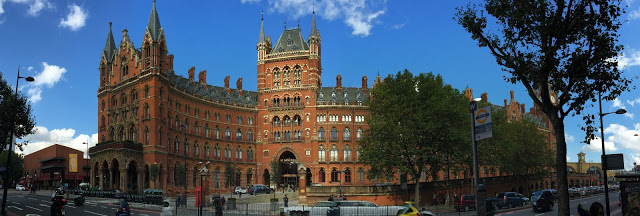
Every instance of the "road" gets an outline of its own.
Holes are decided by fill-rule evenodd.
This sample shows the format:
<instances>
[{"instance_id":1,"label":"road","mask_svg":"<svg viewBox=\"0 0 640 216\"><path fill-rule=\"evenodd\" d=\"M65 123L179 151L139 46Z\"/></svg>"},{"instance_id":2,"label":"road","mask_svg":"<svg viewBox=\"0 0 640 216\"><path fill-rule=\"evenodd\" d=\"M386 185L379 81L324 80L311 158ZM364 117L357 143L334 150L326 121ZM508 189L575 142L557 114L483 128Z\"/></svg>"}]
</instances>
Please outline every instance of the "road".
<instances>
[{"instance_id":1,"label":"road","mask_svg":"<svg viewBox=\"0 0 640 216\"><path fill-rule=\"evenodd\" d=\"M46 216L50 215L50 207L51 203L50 198L44 196L31 194L25 192L9 191L7 198L7 207L8 215L19 216ZM70 199L66 208L66 215L111 216L115 214L117 207L114 203L112 205L113 199L98 198L92 197L86 197L85 205L81 206L73 206L73 199ZM161 215L159 211L146 210L142 209L138 209L131 207L131 215L150 216L154 216Z\"/></svg>"},{"instance_id":2,"label":"road","mask_svg":"<svg viewBox=\"0 0 640 216\"><path fill-rule=\"evenodd\" d=\"M605 197L604 194L597 194L599 195L594 195L570 200L570 211L571 215L578 215L577 210L578 203L584 206L588 209L593 202L598 202L604 205L605 201ZM505 212L501 212L495 215L522 216L529 216L533 215L538 216L545 216L558 215L557 202L552 211L544 212L534 212L531 207L527 208L510 211ZM611 215L622 215L621 211L621 207L617 206L618 196L618 191L614 192L611 192L609 196L610 202L610 209Z\"/></svg>"}]
</instances>

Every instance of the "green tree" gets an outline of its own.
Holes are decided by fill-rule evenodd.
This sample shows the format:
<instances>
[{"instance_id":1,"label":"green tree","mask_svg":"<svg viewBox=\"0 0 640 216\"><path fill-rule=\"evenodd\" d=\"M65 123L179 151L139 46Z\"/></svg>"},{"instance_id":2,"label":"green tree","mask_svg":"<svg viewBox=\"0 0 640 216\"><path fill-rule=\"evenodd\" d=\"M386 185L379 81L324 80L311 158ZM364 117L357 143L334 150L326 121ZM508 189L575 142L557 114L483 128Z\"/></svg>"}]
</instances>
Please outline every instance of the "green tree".
<instances>
[{"instance_id":1,"label":"green tree","mask_svg":"<svg viewBox=\"0 0 640 216\"><path fill-rule=\"evenodd\" d=\"M370 110L369 123L370 127L358 143L360 147L360 160L369 164L368 177L373 178L381 177L388 178L400 173L408 173L414 182L418 182L422 173L433 175L442 170L448 165L464 163L463 158L467 158L471 151L470 138L470 117L467 109L469 101L460 92L444 82L441 76L430 73L415 76L407 69L394 75L390 75L372 89L373 99L367 104ZM419 203L419 184L415 184L414 203Z\"/></svg>"},{"instance_id":2,"label":"green tree","mask_svg":"<svg viewBox=\"0 0 640 216\"><path fill-rule=\"evenodd\" d=\"M0 149L6 149L8 144L12 140L10 136L13 121L15 120L15 125L14 136L20 139L27 135L34 133L35 120L31 112L31 106L28 102L28 98L25 96L19 93L17 99L17 107L16 104L16 100L15 89L8 85L7 81L4 78L2 73L0 71L0 110L4 110L0 114ZM28 142L16 143L16 149L22 150L27 143Z\"/></svg>"},{"instance_id":3,"label":"green tree","mask_svg":"<svg viewBox=\"0 0 640 216\"><path fill-rule=\"evenodd\" d=\"M155 182L157 179L159 172L159 168L157 164L155 163L151 165L149 171L150 177L152 182Z\"/></svg>"},{"instance_id":4,"label":"green tree","mask_svg":"<svg viewBox=\"0 0 640 216\"><path fill-rule=\"evenodd\" d=\"M505 78L507 82L515 83L519 82L523 84L535 105L545 113L551 122L556 139L556 165L559 199L559 215L569 215L569 205L566 158L566 143L564 135L564 117L571 115L581 115L588 101L595 101L596 93L603 93L605 100L612 100L628 89L632 80L623 76L622 71L618 70L616 58L622 49L618 42L620 22L620 16L624 11L620 6L621 0L607 1L585 1L543 0L521 1L486 0L480 5L471 4L458 8L454 17L463 28L471 34L471 38L477 41L479 46L488 48L498 63L508 74ZM593 123L594 115L583 115L586 125L583 129L590 135L594 130ZM486 13L494 18L490 22L485 15Z\"/></svg>"},{"instance_id":5,"label":"green tree","mask_svg":"<svg viewBox=\"0 0 640 216\"><path fill-rule=\"evenodd\" d=\"M236 174L239 172L239 168L236 165L229 162L225 163L225 170L224 174L225 178L225 184L228 189L229 187L239 185L239 182L237 182Z\"/></svg>"},{"instance_id":6,"label":"green tree","mask_svg":"<svg viewBox=\"0 0 640 216\"><path fill-rule=\"evenodd\" d=\"M185 166L183 165L177 165L175 171L176 185L180 187L185 185L186 183L185 175L186 173Z\"/></svg>"},{"instance_id":7,"label":"green tree","mask_svg":"<svg viewBox=\"0 0 640 216\"><path fill-rule=\"evenodd\" d=\"M16 181L25 176L25 174L23 170L24 164L24 160L23 156L18 154L14 152L11 152L11 167L7 170L10 170L11 173L9 181L10 182ZM7 163L7 156L9 153L9 151L3 151L0 155L0 167L6 167ZM6 175L6 171L1 173L3 176Z\"/></svg>"},{"instance_id":8,"label":"green tree","mask_svg":"<svg viewBox=\"0 0 640 216\"><path fill-rule=\"evenodd\" d=\"M280 183L281 177L281 167L280 162L276 159L274 159L270 164L271 168L270 173L270 181L274 183L275 184L275 188L277 188L279 183Z\"/></svg>"}]
</instances>

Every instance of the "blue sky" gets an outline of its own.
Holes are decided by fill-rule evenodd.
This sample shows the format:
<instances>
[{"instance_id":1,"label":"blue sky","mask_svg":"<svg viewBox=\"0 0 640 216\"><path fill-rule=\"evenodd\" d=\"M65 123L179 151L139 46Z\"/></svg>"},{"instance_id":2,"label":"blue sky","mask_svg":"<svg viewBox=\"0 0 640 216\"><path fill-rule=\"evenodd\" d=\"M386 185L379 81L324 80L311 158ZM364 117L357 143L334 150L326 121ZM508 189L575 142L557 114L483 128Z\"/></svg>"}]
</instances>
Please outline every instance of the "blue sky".
<instances>
[{"instance_id":1,"label":"blue sky","mask_svg":"<svg viewBox=\"0 0 640 216\"><path fill-rule=\"evenodd\" d=\"M28 154L55 143L61 144L85 151L87 141L94 145L97 141L97 112L98 66L109 28L107 23L112 22L115 41L119 43L122 37L122 29L126 29L135 46L139 47L149 18L152 1L61 1L39 0L0 0L0 70L11 85L15 83L16 72L20 64L21 75L35 76L38 81L31 83L22 80L19 89L30 97L39 131L27 138L31 143L23 153ZM466 5L468 1L369 1L315 0L317 27L322 38L323 86L335 86L335 77L340 73L344 86L360 87L362 75L368 76L370 87L378 72L382 77L406 68L414 73L431 72L441 74L448 83L461 90L468 86L473 89L476 97L487 91L490 102L501 105L509 96L509 91L514 89L516 100L530 108L532 103L521 84L509 84L502 79L505 74L496 64L488 49L478 47L468 34L452 19L456 7ZM197 70L208 70L208 84L222 86L224 77L230 75L232 81L242 76L244 89L256 91L256 45L258 41L261 11L264 11L265 31L275 42L284 29L297 27L298 21L304 37L308 37L314 1L286 0L188 1L160 1L156 4L170 54L175 54L174 67L176 73L186 75L188 68L195 66ZM628 169L633 161L640 161L640 138L632 135L640 132L640 96L638 89L622 94L616 101L603 102L603 111L608 112L623 107L628 110L628 115L610 115L605 117L607 153L624 153ZM627 0L623 3L628 6L621 31L620 43L625 46L620 59L627 76L640 75L640 1ZM569 161L576 161L579 151L587 152L587 161L599 162L600 145L586 145L580 142L584 136L579 126L582 118L570 117L565 120ZM597 109L587 109L593 114Z\"/></svg>"}]
</instances>

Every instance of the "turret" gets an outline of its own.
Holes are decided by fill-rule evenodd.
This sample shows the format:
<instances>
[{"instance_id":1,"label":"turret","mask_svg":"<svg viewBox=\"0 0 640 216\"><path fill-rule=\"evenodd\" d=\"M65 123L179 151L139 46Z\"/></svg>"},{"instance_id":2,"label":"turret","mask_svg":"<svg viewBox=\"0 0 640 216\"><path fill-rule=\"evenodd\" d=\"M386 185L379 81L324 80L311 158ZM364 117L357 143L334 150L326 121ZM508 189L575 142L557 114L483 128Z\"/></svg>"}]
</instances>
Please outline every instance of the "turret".
<instances>
[{"instance_id":1,"label":"turret","mask_svg":"<svg viewBox=\"0 0 640 216\"><path fill-rule=\"evenodd\" d=\"M163 64L166 59L167 51L163 28L161 27L159 17L156 8L155 0L154 0L148 24L146 28L145 34L141 48L142 52L143 70L148 70L152 73L163 71ZM164 68L168 68L165 64Z\"/></svg>"},{"instance_id":2,"label":"turret","mask_svg":"<svg viewBox=\"0 0 640 216\"><path fill-rule=\"evenodd\" d=\"M315 10L312 15L311 31L308 40L310 51L310 55L314 58L320 58L321 53L320 50L320 43L321 39L320 37L319 32L316 27L315 16Z\"/></svg>"},{"instance_id":3,"label":"turret","mask_svg":"<svg viewBox=\"0 0 640 216\"><path fill-rule=\"evenodd\" d=\"M109 75L112 69L113 63L117 50L117 48L115 44L112 32L112 22L109 22L109 30L108 35L106 41L105 47L103 51L103 60L101 61L99 71L100 69L100 87L104 86L104 85L108 84L109 80Z\"/></svg>"},{"instance_id":4,"label":"turret","mask_svg":"<svg viewBox=\"0 0 640 216\"><path fill-rule=\"evenodd\" d=\"M262 16L261 20L261 24L259 37L259 41L257 45L258 57L258 81L257 79L258 84L258 88L262 88L266 87L266 74L265 61L266 57L271 51L271 41L270 37L266 36L265 38L264 25L264 20Z\"/></svg>"}]
</instances>

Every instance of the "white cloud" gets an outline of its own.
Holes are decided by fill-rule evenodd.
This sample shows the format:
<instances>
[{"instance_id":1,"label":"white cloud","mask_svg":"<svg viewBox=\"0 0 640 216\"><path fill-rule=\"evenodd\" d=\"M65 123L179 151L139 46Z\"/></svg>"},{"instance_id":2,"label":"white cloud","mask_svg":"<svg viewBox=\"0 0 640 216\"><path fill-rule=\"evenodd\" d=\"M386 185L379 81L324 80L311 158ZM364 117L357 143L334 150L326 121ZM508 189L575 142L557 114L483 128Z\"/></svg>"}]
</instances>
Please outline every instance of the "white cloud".
<instances>
[{"instance_id":1,"label":"white cloud","mask_svg":"<svg viewBox=\"0 0 640 216\"><path fill-rule=\"evenodd\" d=\"M636 9L638 10L634 10L629 13L629 20L640 19L640 8Z\"/></svg>"},{"instance_id":2,"label":"white cloud","mask_svg":"<svg viewBox=\"0 0 640 216\"><path fill-rule=\"evenodd\" d=\"M604 130L606 138L605 144L608 151L614 151L618 148L610 149L607 143L615 144L622 149L628 149L633 151L636 153L640 153L640 145L637 144L640 143L640 136L634 136L634 134L638 134L640 131L640 123L636 123L633 130L622 125L616 124L611 124ZM598 149L600 149L600 142L598 139L595 143L597 143ZM594 144L593 140L591 143L592 147Z\"/></svg>"},{"instance_id":3,"label":"white cloud","mask_svg":"<svg viewBox=\"0 0 640 216\"><path fill-rule=\"evenodd\" d=\"M575 141L575 137L571 135L565 133L565 142L570 143L568 142L573 142Z\"/></svg>"},{"instance_id":4,"label":"white cloud","mask_svg":"<svg viewBox=\"0 0 640 216\"><path fill-rule=\"evenodd\" d=\"M627 100L627 103L633 107L635 104L640 104L640 98L636 98L635 100Z\"/></svg>"},{"instance_id":5,"label":"white cloud","mask_svg":"<svg viewBox=\"0 0 640 216\"><path fill-rule=\"evenodd\" d=\"M371 9L377 6L366 0L322 0L315 3L315 9L316 15L320 16L328 20L334 20L341 19L346 24L353 29L352 34L358 36L367 36L371 34L371 30L375 22L381 15L385 14L385 9ZM268 0L270 11L274 11L278 13L285 14L293 18L297 18L310 15L314 11L314 7L313 3L306 0ZM259 0L241 0L242 3L249 3L256 2Z\"/></svg>"},{"instance_id":6,"label":"white cloud","mask_svg":"<svg viewBox=\"0 0 640 216\"><path fill-rule=\"evenodd\" d=\"M31 16L38 16L41 11L46 8L48 9L53 8L54 8L54 6L46 0L0 0L0 14L4 14L3 4L9 2L19 4L29 4L29 7L27 11L27 14Z\"/></svg>"},{"instance_id":7,"label":"white cloud","mask_svg":"<svg viewBox=\"0 0 640 216\"><path fill-rule=\"evenodd\" d=\"M245 3L255 3L261 1L259 0L242 0L240 1L244 4Z\"/></svg>"},{"instance_id":8,"label":"white cloud","mask_svg":"<svg viewBox=\"0 0 640 216\"><path fill-rule=\"evenodd\" d=\"M401 24L397 24L391 25L391 29L393 29L397 30L402 28L406 25L403 23Z\"/></svg>"},{"instance_id":9,"label":"white cloud","mask_svg":"<svg viewBox=\"0 0 640 216\"><path fill-rule=\"evenodd\" d=\"M75 135L76 131L73 129L57 129L49 130L45 127L41 126L36 126L34 134L24 137L23 141L28 141L28 145L24 147L22 153L26 155L35 152L53 145L58 144L72 148L86 153L87 145L82 143L89 142L89 147L93 147L97 142L97 133L90 135L83 134Z\"/></svg>"},{"instance_id":10,"label":"white cloud","mask_svg":"<svg viewBox=\"0 0 640 216\"><path fill-rule=\"evenodd\" d=\"M42 99L41 97L42 89L43 87L49 88L53 87L56 83L63 79L63 75L68 71L64 68L56 65L50 65L46 62L42 62L43 70L34 76L35 82L27 84L27 89L28 87L27 93L29 96L31 102L35 103Z\"/></svg>"},{"instance_id":11,"label":"white cloud","mask_svg":"<svg viewBox=\"0 0 640 216\"><path fill-rule=\"evenodd\" d=\"M601 152L602 150L602 145L600 137L594 137L596 138L590 140L590 144L586 144L582 147L582 151L587 152ZM605 140L605 145L606 151L614 151L618 150L618 149L613 142Z\"/></svg>"},{"instance_id":12,"label":"white cloud","mask_svg":"<svg viewBox=\"0 0 640 216\"><path fill-rule=\"evenodd\" d=\"M29 71L33 70L33 66L30 66L26 69Z\"/></svg>"},{"instance_id":13,"label":"white cloud","mask_svg":"<svg viewBox=\"0 0 640 216\"><path fill-rule=\"evenodd\" d=\"M85 22L88 17L88 13L85 11L79 6L74 3L68 6L69 10L70 10L68 15L67 15L66 19L62 19L60 22L60 26L63 27L67 27L71 29L72 31L76 31L82 27L85 26Z\"/></svg>"},{"instance_id":14,"label":"white cloud","mask_svg":"<svg viewBox=\"0 0 640 216\"><path fill-rule=\"evenodd\" d=\"M634 119L634 115L635 114L631 113L628 112L624 114L624 116L630 119Z\"/></svg>"},{"instance_id":15,"label":"white cloud","mask_svg":"<svg viewBox=\"0 0 640 216\"><path fill-rule=\"evenodd\" d=\"M571 161L571 157L567 156L566 157L566 161Z\"/></svg>"},{"instance_id":16,"label":"white cloud","mask_svg":"<svg viewBox=\"0 0 640 216\"><path fill-rule=\"evenodd\" d=\"M626 109L626 108L622 102L623 101L621 101L617 98L616 97L613 101L613 105L611 105L615 108L619 108Z\"/></svg>"},{"instance_id":17,"label":"white cloud","mask_svg":"<svg viewBox=\"0 0 640 216\"><path fill-rule=\"evenodd\" d=\"M618 61L618 67L622 69L629 67L634 66L640 65L640 50L631 50L629 54L630 57L628 57L623 54L622 54L614 59Z\"/></svg>"}]
</instances>

